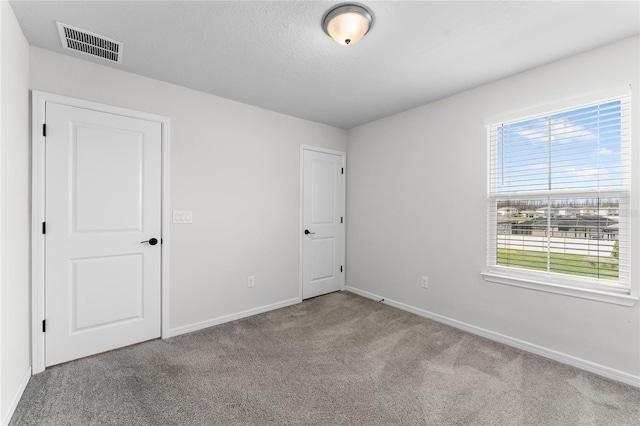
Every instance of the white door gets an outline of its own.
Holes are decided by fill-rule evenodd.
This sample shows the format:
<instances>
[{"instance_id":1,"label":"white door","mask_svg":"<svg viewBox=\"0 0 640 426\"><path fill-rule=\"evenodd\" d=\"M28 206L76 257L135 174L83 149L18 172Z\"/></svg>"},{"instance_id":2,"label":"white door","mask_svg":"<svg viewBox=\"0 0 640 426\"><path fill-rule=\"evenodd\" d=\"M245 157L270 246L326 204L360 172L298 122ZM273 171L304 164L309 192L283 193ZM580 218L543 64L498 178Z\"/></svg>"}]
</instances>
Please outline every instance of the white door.
<instances>
[{"instance_id":1,"label":"white door","mask_svg":"<svg viewBox=\"0 0 640 426\"><path fill-rule=\"evenodd\" d=\"M344 246L343 239L343 184L344 180L343 167L343 156L314 150L303 149L303 170L302 229L303 235L302 252L302 274L303 300L312 297L340 290L343 284L343 267L342 263Z\"/></svg>"},{"instance_id":2,"label":"white door","mask_svg":"<svg viewBox=\"0 0 640 426\"><path fill-rule=\"evenodd\" d=\"M161 282L161 123L153 122L47 102L46 110L45 280L45 366L52 365L154 338L160 337Z\"/></svg>"}]
</instances>

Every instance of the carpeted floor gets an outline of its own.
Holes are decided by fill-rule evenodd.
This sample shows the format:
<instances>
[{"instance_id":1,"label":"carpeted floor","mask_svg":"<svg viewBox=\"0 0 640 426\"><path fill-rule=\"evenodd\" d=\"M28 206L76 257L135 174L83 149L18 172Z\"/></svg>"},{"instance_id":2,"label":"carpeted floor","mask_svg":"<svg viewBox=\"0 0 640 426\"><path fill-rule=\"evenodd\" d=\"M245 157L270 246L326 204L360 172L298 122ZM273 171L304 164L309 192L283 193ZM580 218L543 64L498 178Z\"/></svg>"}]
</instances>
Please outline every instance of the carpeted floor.
<instances>
[{"instance_id":1,"label":"carpeted floor","mask_svg":"<svg viewBox=\"0 0 640 426\"><path fill-rule=\"evenodd\" d=\"M9 425L337 425L640 425L640 390L497 343L458 330L343 291L323 296L283 309L165 340L156 340L56 366L32 378Z\"/></svg>"}]
</instances>

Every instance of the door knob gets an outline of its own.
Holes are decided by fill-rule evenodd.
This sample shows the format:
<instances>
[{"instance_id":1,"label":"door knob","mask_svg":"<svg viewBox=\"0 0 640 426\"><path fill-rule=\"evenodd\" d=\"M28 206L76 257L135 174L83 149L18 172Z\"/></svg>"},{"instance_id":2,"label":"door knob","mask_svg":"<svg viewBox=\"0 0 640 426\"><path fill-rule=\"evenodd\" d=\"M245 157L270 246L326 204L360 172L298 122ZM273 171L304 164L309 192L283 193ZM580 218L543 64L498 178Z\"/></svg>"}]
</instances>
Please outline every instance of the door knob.
<instances>
[{"instance_id":1,"label":"door knob","mask_svg":"<svg viewBox=\"0 0 640 426\"><path fill-rule=\"evenodd\" d=\"M151 239L147 241L143 241L140 243L148 243L153 246L154 244L155 246L158 242L159 241L155 238L151 238Z\"/></svg>"},{"instance_id":2,"label":"door knob","mask_svg":"<svg viewBox=\"0 0 640 426\"><path fill-rule=\"evenodd\" d=\"M316 234L312 232L311 232L307 229L305 229L304 234L307 235L312 234Z\"/></svg>"}]
</instances>

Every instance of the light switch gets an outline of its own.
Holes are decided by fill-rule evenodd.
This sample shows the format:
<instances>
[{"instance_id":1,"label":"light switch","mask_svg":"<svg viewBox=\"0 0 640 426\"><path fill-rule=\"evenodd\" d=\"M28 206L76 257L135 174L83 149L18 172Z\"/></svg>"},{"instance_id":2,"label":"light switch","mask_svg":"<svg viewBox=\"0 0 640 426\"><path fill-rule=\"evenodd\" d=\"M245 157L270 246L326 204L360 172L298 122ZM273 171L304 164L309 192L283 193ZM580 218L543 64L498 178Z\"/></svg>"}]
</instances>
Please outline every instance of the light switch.
<instances>
[{"instance_id":1,"label":"light switch","mask_svg":"<svg viewBox=\"0 0 640 426\"><path fill-rule=\"evenodd\" d=\"M188 223L192 223L192 211L173 211L173 223L179 223L183 224Z\"/></svg>"}]
</instances>

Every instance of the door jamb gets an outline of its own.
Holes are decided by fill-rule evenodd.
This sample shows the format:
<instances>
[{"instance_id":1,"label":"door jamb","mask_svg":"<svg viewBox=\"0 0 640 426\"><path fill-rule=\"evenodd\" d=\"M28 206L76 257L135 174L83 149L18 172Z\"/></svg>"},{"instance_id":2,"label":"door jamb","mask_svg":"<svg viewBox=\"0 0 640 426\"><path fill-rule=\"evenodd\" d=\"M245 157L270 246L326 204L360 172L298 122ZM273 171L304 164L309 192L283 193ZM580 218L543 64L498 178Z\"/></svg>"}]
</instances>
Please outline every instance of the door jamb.
<instances>
[{"instance_id":1,"label":"door jamb","mask_svg":"<svg viewBox=\"0 0 640 426\"><path fill-rule=\"evenodd\" d=\"M45 220L45 140L42 129L45 119L45 107L47 102L118 115L160 123L162 148L161 159L162 165L161 236L162 240L161 251L161 339L169 338L169 265L170 229L170 166L169 162L170 142L170 118L156 115L39 91L31 91L32 125L32 230L32 279L31 290L32 296L31 355L32 373L36 374L45 370L45 337L42 328L42 323L45 318L45 248L42 224Z\"/></svg>"},{"instance_id":2,"label":"door jamb","mask_svg":"<svg viewBox=\"0 0 640 426\"><path fill-rule=\"evenodd\" d=\"M342 248L341 263L344 267L340 282L340 290L344 292L345 288L346 264L345 265L346 254L346 223L347 225L346 211L346 152L304 144L300 144L300 199L299 222L299 289L298 300L302 303L303 291L303 221L304 185L304 155L305 151L312 151L340 156L342 160L342 167L345 172L342 176L342 208L341 214L344 219L343 225L341 228Z\"/></svg>"}]
</instances>

